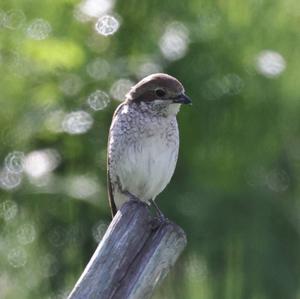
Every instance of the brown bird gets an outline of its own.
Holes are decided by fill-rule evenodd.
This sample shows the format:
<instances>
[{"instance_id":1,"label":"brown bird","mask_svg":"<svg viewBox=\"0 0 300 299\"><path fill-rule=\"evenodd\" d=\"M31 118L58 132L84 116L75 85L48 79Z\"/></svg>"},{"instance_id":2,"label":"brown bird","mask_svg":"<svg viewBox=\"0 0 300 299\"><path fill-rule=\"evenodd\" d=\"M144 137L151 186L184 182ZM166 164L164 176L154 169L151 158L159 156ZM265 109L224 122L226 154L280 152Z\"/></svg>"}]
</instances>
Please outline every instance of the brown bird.
<instances>
[{"instance_id":1,"label":"brown bird","mask_svg":"<svg viewBox=\"0 0 300 299\"><path fill-rule=\"evenodd\" d=\"M127 94L124 102L118 106L114 114L109 134L108 147L108 163L107 167L108 175L108 191L111 210L113 217L124 202L128 201L130 197L135 198L148 203L152 203L159 212L159 216L164 217L154 202L157 195L162 192L169 182L174 172L177 161L179 145L179 136L176 116L179 111L181 104L188 104L192 101L185 95L183 85L175 78L169 75L161 73L157 73L146 77L135 85L131 89Z\"/></svg>"}]
</instances>

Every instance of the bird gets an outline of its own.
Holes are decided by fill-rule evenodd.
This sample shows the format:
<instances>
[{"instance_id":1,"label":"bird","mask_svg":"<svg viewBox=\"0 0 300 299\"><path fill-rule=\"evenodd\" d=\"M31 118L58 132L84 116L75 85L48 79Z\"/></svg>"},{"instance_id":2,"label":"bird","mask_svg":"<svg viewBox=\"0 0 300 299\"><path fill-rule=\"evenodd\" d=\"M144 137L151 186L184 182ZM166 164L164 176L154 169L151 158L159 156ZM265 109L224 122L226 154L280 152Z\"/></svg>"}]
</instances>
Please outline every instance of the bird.
<instances>
[{"instance_id":1,"label":"bird","mask_svg":"<svg viewBox=\"0 0 300 299\"><path fill-rule=\"evenodd\" d=\"M179 134L176 116L182 104L191 104L191 99L186 95L182 83L174 77L164 73L156 73L147 76L132 87L126 95L124 100L115 110L109 131L107 157L107 175L108 195L112 218L125 202L131 199L139 200L153 206L156 210L159 217L164 217L154 200L166 187L174 173L177 162L179 147Z\"/></svg>"}]
</instances>

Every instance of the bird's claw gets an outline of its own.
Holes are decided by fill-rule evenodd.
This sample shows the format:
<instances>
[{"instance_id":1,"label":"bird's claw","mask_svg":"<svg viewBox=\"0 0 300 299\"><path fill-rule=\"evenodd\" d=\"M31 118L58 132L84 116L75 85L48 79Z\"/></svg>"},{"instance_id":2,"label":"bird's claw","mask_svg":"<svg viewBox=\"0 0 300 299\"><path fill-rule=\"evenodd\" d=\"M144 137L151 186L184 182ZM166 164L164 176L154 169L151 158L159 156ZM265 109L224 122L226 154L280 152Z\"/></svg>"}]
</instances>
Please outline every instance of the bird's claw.
<instances>
[{"instance_id":1,"label":"bird's claw","mask_svg":"<svg viewBox=\"0 0 300 299\"><path fill-rule=\"evenodd\" d=\"M163 225L168 224L166 223L170 223L169 219L162 214L161 215L154 217L151 219L151 228L152 230L156 230Z\"/></svg>"}]
</instances>

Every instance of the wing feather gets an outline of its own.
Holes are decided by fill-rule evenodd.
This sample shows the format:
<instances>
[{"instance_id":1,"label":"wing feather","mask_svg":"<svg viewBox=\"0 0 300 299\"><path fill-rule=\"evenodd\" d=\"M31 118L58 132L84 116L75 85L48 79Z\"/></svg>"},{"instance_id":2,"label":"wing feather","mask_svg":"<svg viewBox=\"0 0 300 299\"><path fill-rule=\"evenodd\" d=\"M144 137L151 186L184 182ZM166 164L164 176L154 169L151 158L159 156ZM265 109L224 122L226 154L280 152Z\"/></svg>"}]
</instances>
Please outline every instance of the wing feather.
<instances>
[{"instance_id":1,"label":"wing feather","mask_svg":"<svg viewBox=\"0 0 300 299\"><path fill-rule=\"evenodd\" d=\"M117 212L117 208L114 200L113 189L112 182L111 184L110 169L109 148L110 136L112 127L112 124L109 131L107 150L107 184L108 198L112 216L113 218ZM113 118L114 119L118 113L125 103L125 102L118 106L114 113Z\"/></svg>"}]
</instances>

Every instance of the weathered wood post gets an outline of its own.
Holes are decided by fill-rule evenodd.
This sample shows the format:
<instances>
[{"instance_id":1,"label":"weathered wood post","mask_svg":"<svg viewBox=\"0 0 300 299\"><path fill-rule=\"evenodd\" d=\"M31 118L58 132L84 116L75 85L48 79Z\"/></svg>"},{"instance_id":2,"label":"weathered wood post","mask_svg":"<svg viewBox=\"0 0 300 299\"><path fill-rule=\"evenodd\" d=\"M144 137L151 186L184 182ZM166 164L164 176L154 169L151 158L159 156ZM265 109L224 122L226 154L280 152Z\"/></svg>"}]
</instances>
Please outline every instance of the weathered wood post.
<instances>
[{"instance_id":1,"label":"weathered wood post","mask_svg":"<svg viewBox=\"0 0 300 299\"><path fill-rule=\"evenodd\" d=\"M92 257L68 298L69 299L149 299L153 293L155 288L163 279L167 274L170 268L176 261L186 245L186 236L183 230L175 224L167 220L160 223L155 222L155 218L151 214L148 208L144 203L136 201L128 201L118 212L111 223Z\"/></svg>"}]
</instances>

